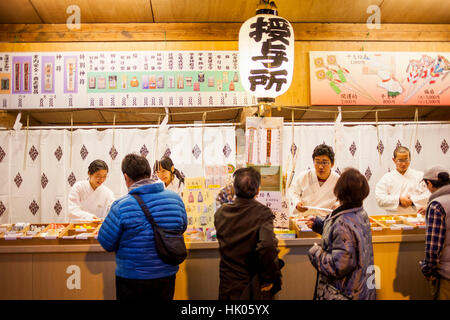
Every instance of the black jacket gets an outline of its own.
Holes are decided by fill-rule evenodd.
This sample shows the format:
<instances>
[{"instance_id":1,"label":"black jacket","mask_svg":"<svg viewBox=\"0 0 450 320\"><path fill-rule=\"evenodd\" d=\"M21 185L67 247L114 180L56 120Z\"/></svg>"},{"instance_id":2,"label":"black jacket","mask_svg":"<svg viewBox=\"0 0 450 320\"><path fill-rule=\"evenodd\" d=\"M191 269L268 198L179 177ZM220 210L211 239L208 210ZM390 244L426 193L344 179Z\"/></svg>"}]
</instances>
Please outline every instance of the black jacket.
<instances>
[{"instance_id":1,"label":"black jacket","mask_svg":"<svg viewBox=\"0 0 450 320\"><path fill-rule=\"evenodd\" d=\"M219 243L220 259L220 274L219 299L223 300L236 299L254 300L267 299L281 289L281 280L280 263L278 256L277 240L273 230L273 222L274 216L271 210L256 200L237 197L232 203L222 205L215 214L214 222ZM261 293L260 285L274 284L270 294Z\"/></svg>"}]
</instances>

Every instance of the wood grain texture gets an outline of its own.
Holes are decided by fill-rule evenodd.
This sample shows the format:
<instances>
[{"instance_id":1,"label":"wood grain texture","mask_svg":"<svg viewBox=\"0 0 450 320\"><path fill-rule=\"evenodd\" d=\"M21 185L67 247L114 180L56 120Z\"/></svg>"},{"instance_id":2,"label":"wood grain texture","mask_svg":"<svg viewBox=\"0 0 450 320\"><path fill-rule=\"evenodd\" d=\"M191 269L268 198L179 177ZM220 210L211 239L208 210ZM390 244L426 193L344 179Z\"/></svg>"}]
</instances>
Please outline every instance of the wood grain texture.
<instances>
[{"instance_id":1,"label":"wood grain texture","mask_svg":"<svg viewBox=\"0 0 450 320\"><path fill-rule=\"evenodd\" d=\"M71 30L64 24L0 24L0 41L5 42L84 42L107 41L113 42L132 41L237 41L241 23L100 23L87 23L83 21L80 29ZM395 41L399 42L410 41L420 42L437 41L447 42L450 37L450 24L382 24L380 29L368 29L365 23L292 23L294 31L295 41L302 41L310 40L319 41Z\"/></svg>"}]
</instances>

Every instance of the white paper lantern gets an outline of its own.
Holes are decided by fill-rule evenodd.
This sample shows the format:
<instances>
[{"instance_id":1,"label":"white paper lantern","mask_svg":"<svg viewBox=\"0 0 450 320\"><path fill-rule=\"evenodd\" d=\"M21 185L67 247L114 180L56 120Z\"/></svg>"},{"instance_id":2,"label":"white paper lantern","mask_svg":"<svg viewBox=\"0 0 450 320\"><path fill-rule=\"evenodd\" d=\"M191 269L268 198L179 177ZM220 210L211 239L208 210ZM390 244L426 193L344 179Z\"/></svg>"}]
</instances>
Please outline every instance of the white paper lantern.
<instances>
[{"instance_id":1,"label":"white paper lantern","mask_svg":"<svg viewBox=\"0 0 450 320\"><path fill-rule=\"evenodd\" d=\"M257 97L259 102L273 102L277 96L281 95L286 92L292 81L294 57L294 35L292 25L285 19L273 14L259 14L249 19L241 26L239 34L239 67L242 84L245 90L252 95Z\"/></svg>"}]
</instances>

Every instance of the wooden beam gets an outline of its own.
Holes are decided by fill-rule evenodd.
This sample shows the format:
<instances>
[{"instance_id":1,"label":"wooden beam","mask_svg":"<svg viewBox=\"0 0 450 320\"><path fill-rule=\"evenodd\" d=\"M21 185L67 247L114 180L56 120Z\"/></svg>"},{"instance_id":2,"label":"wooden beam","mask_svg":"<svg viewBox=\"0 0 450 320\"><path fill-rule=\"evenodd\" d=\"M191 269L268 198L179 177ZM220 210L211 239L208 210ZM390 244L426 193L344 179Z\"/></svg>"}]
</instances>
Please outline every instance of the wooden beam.
<instances>
[{"instance_id":1,"label":"wooden beam","mask_svg":"<svg viewBox=\"0 0 450 320\"><path fill-rule=\"evenodd\" d=\"M94 23L82 23L80 30L69 30L65 24L0 24L0 42L94 42L98 41L119 42L156 41L238 41L239 30L242 23ZM363 23L293 23L295 41L384 41L447 42L450 37L450 24L381 24L381 29L370 29Z\"/></svg>"},{"instance_id":2,"label":"wooden beam","mask_svg":"<svg viewBox=\"0 0 450 320\"><path fill-rule=\"evenodd\" d=\"M17 118L18 111L13 112L4 110L0 110L0 127L11 128L12 128L15 122L16 116Z\"/></svg>"}]
</instances>

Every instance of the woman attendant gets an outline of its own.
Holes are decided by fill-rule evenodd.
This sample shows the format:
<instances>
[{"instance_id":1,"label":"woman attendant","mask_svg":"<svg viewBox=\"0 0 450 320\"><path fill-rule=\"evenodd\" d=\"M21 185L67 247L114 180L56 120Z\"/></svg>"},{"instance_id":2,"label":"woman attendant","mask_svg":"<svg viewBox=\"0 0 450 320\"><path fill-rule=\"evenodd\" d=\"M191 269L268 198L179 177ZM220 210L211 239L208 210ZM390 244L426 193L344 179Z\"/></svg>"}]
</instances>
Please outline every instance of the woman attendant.
<instances>
[{"instance_id":1,"label":"woman attendant","mask_svg":"<svg viewBox=\"0 0 450 320\"><path fill-rule=\"evenodd\" d=\"M155 162L154 170L159 179L163 182L166 188L174 191L182 197L182 192L184 188L184 174L175 168L172 160L168 156L163 156L160 161Z\"/></svg>"},{"instance_id":2,"label":"woman attendant","mask_svg":"<svg viewBox=\"0 0 450 320\"><path fill-rule=\"evenodd\" d=\"M69 220L93 220L105 218L108 213L110 207L114 200L114 195L112 191L103 184L107 177L108 171L108 166L103 160L95 160L88 166L88 180L79 181L74 184L68 196L68 210Z\"/></svg>"}]
</instances>

